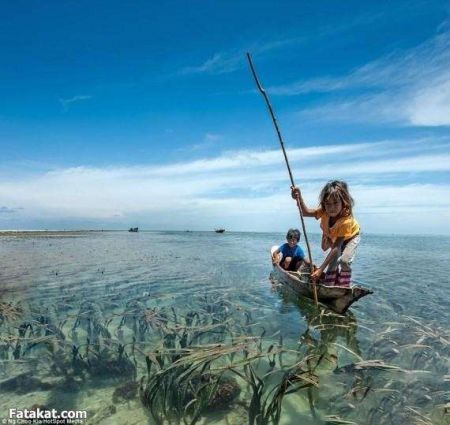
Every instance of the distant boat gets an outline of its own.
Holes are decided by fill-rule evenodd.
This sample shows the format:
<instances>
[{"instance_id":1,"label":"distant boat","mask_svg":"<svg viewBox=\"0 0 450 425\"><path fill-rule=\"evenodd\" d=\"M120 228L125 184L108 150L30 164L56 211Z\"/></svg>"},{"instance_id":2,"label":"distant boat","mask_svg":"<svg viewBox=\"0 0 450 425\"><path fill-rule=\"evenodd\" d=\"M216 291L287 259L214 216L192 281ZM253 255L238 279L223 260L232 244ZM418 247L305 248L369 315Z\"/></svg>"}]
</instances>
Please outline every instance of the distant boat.
<instances>
[{"instance_id":1,"label":"distant boat","mask_svg":"<svg viewBox=\"0 0 450 425\"><path fill-rule=\"evenodd\" d=\"M221 228L217 229L215 229L215 232L218 233L224 233L225 231L225 229Z\"/></svg>"},{"instance_id":2,"label":"distant boat","mask_svg":"<svg viewBox=\"0 0 450 425\"><path fill-rule=\"evenodd\" d=\"M135 228L131 228L127 231L132 232L138 232L138 227L133 227Z\"/></svg>"}]
</instances>

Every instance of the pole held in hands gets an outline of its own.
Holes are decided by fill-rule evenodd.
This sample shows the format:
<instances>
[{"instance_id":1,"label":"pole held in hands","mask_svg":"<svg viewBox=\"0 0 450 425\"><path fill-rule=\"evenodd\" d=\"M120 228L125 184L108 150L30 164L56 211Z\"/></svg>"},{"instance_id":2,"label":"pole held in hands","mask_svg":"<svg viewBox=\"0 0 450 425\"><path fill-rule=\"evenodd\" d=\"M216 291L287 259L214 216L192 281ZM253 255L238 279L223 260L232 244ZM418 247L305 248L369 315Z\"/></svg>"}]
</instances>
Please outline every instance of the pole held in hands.
<instances>
[{"instance_id":1,"label":"pole held in hands","mask_svg":"<svg viewBox=\"0 0 450 425\"><path fill-rule=\"evenodd\" d=\"M290 166L280 129L272 106L266 91L262 86L257 75L250 53L247 53L247 57L250 67L253 76L257 86L264 98L273 122L282 150L284 156L290 179L292 188L295 186L293 175ZM307 246L308 254L310 264L311 274L313 271L313 264L311 251L305 225L299 197L297 195L296 199L301 221L303 233L304 233L306 246ZM318 304L317 288L316 285L313 281L313 290L314 300L317 307Z\"/></svg>"}]
</instances>

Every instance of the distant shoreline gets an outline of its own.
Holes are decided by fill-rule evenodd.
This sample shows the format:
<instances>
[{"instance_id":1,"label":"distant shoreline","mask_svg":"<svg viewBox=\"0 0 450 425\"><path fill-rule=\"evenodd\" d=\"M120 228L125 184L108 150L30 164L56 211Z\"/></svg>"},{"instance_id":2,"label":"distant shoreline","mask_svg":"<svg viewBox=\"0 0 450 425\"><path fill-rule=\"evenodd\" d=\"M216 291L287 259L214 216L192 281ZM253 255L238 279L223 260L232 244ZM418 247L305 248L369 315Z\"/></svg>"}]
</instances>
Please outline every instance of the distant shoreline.
<instances>
[{"instance_id":1,"label":"distant shoreline","mask_svg":"<svg viewBox=\"0 0 450 425\"><path fill-rule=\"evenodd\" d=\"M128 233L129 229L101 229L79 230L35 230L0 230L0 237L52 237L69 237L86 236L90 234L103 233ZM448 238L450 235L444 234L404 234L382 233L365 233L362 235L371 237L375 236L384 237L441 237ZM166 233L215 233L215 230L158 230L152 229L144 230L145 229L139 231L139 233ZM284 231L239 231L227 230L226 234L248 233L265 234L275 234L284 235ZM321 234L317 232L308 232L309 235L320 236Z\"/></svg>"},{"instance_id":2,"label":"distant shoreline","mask_svg":"<svg viewBox=\"0 0 450 425\"><path fill-rule=\"evenodd\" d=\"M63 230L15 230L8 230L6 231L0 231L0 237L55 237L66 237L81 236L94 233L100 233L104 230L68 230L69 231Z\"/></svg>"}]
</instances>

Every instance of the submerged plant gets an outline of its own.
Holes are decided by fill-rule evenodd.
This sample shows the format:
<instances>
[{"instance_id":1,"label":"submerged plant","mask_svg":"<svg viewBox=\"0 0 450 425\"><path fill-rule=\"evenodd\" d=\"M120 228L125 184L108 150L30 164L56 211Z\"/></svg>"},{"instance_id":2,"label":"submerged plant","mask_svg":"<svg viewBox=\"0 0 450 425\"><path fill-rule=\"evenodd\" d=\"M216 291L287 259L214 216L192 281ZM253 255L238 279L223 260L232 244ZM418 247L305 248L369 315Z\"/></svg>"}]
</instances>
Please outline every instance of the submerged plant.
<instances>
[{"instance_id":1,"label":"submerged plant","mask_svg":"<svg viewBox=\"0 0 450 425\"><path fill-rule=\"evenodd\" d=\"M0 302L0 326L4 324L2 323L8 322L12 322L19 319L22 316L23 312L23 308L18 304L13 304L12 302L6 303L8 302Z\"/></svg>"},{"instance_id":2,"label":"submerged plant","mask_svg":"<svg viewBox=\"0 0 450 425\"><path fill-rule=\"evenodd\" d=\"M281 417L282 407L282 403L285 396L296 392L304 388L317 387L319 382L318 377L308 366L312 358L308 357L293 365L283 373L280 380L275 384L269 384L267 378L274 373L275 358L269 362L270 371L262 375L258 374L247 353L243 353L249 361L243 365L243 374L235 368L230 369L248 383L250 387L252 396L248 408L248 415L249 425L259 425L278 424Z\"/></svg>"},{"instance_id":3,"label":"submerged plant","mask_svg":"<svg viewBox=\"0 0 450 425\"><path fill-rule=\"evenodd\" d=\"M306 356L289 367L277 369L277 363L281 366L281 352L291 351L283 349L280 343L277 347L273 344L264 349L261 337L246 336L235 338L228 344L209 344L198 346L179 347L178 336L164 340L162 349L147 354L147 363L148 377L141 381L140 397L143 404L149 410L156 424L162 424L165 420L169 422L195 424L208 409L214 407L228 408L241 391L236 380L230 378L230 374L234 374L250 387L251 398L247 407L249 425L277 424L281 418L282 404L284 397L300 390L318 385L318 378L311 365L316 356ZM272 383L277 376L280 376L277 383ZM266 366L260 364L263 359Z\"/></svg>"},{"instance_id":4,"label":"submerged plant","mask_svg":"<svg viewBox=\"0 0 450 425\"><path fill-rule=\"evenodd\" d=\"M148 374L147 379L142 380L140 394L143 405L148 408L153 418L157 424L162 424L165 420L195 424L208 407L214 407L226 408L239 393L240 389L235 380L226 375L226 370L213 369L213 364L224 356L241 349L241 347L212 344L204 346L194 346L175 349L179 336L163 339L163 348L167 351L157 351L146 356Z\"/></svg>"}]
</instances>

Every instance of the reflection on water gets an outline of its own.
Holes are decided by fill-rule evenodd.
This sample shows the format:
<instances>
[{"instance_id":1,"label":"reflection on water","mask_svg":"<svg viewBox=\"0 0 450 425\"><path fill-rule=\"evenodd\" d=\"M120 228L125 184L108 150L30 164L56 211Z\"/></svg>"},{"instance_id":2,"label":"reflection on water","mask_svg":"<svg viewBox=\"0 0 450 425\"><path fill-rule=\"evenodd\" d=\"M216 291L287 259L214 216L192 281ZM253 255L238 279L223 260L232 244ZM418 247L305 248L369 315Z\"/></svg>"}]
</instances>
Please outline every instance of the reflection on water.
<instances>
[{"instance_id":1,"label":"reflection on water","mask_svg":"<svg viewBox=\"0 0 450 425\"><path fill-rule=\"evenodd\" d=\"M343 317L323 309L318 312L310 300L297 298L269 284L269 247L282 239L282 235L202 232L105 232L57 237L0 238L2 300L0 306L0 411L40 406L62 410L88 410L88 423L182 423L186 417L190 423L265 424L273 423L448 424L450 396L449 265L444 260L450 244L449 238L366 236L355 267L355 276L376 293L361 300ZM318 253L318 239L312 236L313 249Z\"/></svg>"}]
</instances>

